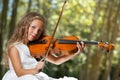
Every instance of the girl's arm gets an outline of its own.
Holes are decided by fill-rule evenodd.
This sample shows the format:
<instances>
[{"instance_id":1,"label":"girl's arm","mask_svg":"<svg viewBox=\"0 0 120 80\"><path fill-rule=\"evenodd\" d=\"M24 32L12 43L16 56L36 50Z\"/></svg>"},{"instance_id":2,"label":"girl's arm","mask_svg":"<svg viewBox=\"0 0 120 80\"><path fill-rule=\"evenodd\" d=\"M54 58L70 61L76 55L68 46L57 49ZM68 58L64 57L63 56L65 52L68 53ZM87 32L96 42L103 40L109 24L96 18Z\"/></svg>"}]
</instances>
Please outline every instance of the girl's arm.
<instances>
[{"instance_id":1,"label":"girl's arm","mask_svg":"<svg viewBox=\"0 0 120 80\"><path fill-rule=\"evenodd\" d=\"M46 60L51 63L58 65L59 65L69 60L78 54L68 54L70 55L65 55L57 57L56 57L52 55L48 55L47 59Z\"/></svg>"},{"instance_id":2,"label":"girl's arm","mask_svg":"<svg viewBox=\"0 0 120 80\"><path fill-rule=\"evenodd\" d=\"M38 62L39 66L37 65L35 68L31 69L23 69L20 59L19 53L17 49L15 47L11 47L9 50L8 55L10 58L14 69L18 77L22 76L23 75L30 74L34 74L38 73L38 72L41 67L41 70L43 66L43 62L39 62L39 64Z\"/></svg>"},{"instance_id":3,"label":"girl's arm","mask_svg":"<svg viewBox=\"0 0 120 80\"><path fill-rule=\"evenodd\" d=\"M76 53L70 54L66 51L63 52L68 55L59 56L61 57L56 57L52 55L48 55L46 60L49 62L50 62L57 65L61 64L69 60L80 53L83 49L84 47L84 43L81 44L81 46L78 42L77 44L78 50Z\"/></svg>"}]
</instances>

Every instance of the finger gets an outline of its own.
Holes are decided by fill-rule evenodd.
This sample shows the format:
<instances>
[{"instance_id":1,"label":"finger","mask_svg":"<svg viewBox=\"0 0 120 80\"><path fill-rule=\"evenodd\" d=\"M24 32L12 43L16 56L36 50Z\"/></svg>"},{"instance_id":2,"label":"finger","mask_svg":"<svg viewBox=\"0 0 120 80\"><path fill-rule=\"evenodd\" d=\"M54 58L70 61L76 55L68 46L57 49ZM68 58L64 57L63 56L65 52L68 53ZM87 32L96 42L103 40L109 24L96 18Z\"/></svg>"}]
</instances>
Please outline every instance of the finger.
<instances>
[{"instance_id":1,"label":"finger","mask_svg":"<svg viewBox=\"0 0 120 80\"><path fill-rule=\"evenodd\" d=\"M82 48L80 44L79 43L78 41L77 44L78 52L81 52L82 50Z\"/></svg>"},{"instance_id":2,"label":"finger","mask_svg":"<svg viewBox=\"0 0 120 80\"><path fill-rule=\"evenodd\" d=\"M79 42L77 42L77 46L80 50L81 48L81 44L80 46Z\"/></svg>"},{"instance_id":3,"label":"finger","mask_svg":"<svg viewBox=\"0 0 120 80\"><path fill-rule=\"evenodd\" d=\"M85 46L84 42L82 40L81 42L81 47L84 48Z\"/></svg>"},{"instance_id":4,"label":"finger","mask_svg":"<svg viewBox=\"0 0 120 80\"><path fill-rule=\"evenodd\" d=\"M39 61L44 62L45 60L45 58L43 58Z\"/></svg>"},{"instance_id":5,"label":"finger","mask_svg":"<svg viewBox=\"0 0 120 80\"><path fill-rule=\"evenodd\" d=\"M78 50L79 48L82 53L84 50L84 46L85 48L84 42L79 42L81 43L77 42L77 44Z\"/></svg>"},{"instance_id":6,"label":"finger","mask_svg":"<svg viewBox=\"0 0 120 80\"><path fill-rule=\"evenodd\" d=\"M43 68L44 66L44 62L42 62L40 61L37 66L39 67L37 68Z\"/></svg>"}]
</instances>

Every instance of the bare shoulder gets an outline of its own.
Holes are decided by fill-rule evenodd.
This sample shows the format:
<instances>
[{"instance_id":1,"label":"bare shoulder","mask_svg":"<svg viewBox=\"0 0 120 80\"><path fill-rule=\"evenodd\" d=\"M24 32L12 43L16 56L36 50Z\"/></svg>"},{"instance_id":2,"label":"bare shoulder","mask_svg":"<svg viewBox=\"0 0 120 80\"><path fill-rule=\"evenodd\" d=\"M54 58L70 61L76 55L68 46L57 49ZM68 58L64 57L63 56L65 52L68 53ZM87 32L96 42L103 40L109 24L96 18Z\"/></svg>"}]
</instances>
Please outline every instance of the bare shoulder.
<instances>
[{"instance_id":1,"label":"bare shoulder","mask_svg":"<svg viewBox=\"0 0 120 80\"><path fill-rule=\"evenodd\" d=\"M13 46L8 49L8 53L9 57L13 57L14 56L15 57L19 55L18 52L17 48L14 46Z\"/></svg>"}]
</instances>

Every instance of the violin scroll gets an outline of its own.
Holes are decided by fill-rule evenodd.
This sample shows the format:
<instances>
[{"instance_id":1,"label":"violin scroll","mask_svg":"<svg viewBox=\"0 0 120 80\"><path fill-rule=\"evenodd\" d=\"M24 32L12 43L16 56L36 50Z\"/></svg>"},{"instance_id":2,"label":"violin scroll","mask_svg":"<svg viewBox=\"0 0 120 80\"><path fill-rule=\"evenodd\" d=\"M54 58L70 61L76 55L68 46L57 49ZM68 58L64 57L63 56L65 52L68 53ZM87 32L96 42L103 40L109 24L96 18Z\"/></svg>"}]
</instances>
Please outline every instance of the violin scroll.
<instances>
[{"instance_id":1,"label":"violin scroll","mask_svg":"<svg viewBox=\"0 0 120 80\"><path fill-rule=\"evenodd\" d=\"M108 52L112 50L114 50L114 44L112 43L108 44L110 43L99 42L98 44L98 48L99 47L102 49L106 50Z\"/></svg>"}]
</instances>

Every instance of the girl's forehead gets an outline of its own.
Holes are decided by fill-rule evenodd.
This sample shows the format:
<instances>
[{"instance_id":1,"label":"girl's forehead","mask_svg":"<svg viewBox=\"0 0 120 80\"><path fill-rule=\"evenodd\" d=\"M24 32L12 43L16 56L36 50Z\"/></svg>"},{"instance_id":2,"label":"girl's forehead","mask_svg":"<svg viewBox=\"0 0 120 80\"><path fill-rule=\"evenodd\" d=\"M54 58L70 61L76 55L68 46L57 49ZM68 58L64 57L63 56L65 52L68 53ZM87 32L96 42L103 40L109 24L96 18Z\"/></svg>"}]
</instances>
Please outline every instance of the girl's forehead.
<instances>
[{"instance_id":1,"label":"girl's forehead","mask_svg":"<svg viewBox=\"0 0 120 80\"><path fill-rule=\"evenodd\" d=\"M30 26L34 26L42 28L44 27L44 25L43 21L36 19L37 20L33 20L30 25Z\"/></svg>"}]
</instances>

